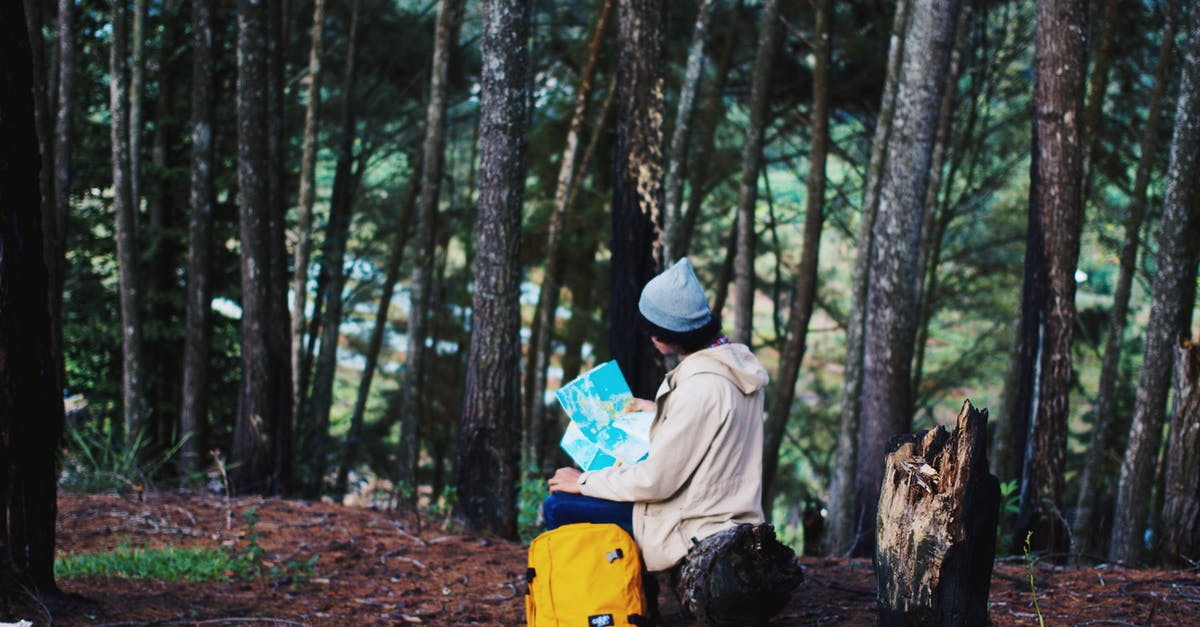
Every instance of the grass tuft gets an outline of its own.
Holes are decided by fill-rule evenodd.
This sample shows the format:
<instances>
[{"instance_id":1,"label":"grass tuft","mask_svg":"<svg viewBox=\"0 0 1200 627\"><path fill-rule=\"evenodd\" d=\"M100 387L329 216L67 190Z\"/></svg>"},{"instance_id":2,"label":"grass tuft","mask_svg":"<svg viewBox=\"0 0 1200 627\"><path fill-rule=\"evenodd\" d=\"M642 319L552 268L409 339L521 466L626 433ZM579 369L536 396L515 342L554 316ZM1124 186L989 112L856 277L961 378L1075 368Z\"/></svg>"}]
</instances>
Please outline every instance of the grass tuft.
<instances>
[{"instance_id":1,"label":"grass tuft","mask_svg":"<svg viewBox=\"0 0 1200 627\"><path fill-rule=\"evenodd\" d=\"M130 579L157 580L168 582L201 582L224 581L236 576L246 569L242 561L221 550L203 547L181 548L168 546L160 549L152 549L122 546L110 552L60 556L55 565L56 578L69 579L91 576L110 578L115 577Z\"/></svg>"}]
</instances>

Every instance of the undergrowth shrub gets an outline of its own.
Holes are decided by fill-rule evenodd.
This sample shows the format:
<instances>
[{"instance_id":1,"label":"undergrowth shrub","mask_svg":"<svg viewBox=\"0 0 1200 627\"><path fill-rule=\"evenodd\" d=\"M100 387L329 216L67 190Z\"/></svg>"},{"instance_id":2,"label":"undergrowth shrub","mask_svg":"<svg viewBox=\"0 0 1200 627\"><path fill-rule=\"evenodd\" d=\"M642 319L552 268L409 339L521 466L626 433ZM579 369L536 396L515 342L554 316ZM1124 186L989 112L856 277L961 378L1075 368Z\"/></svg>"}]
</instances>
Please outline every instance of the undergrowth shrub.
<instances>
[{"instance_id":1,"label":"undergrowth shrub","mask_svg":"<svg viewBox=\"0 0 1200 627\"><path fill-rule=\"evenodd\" d=\"M518 498L518 533L522 542L528 543L543 530L543 522L541 512L542 503L548 494L544 477L535 472L527 472L522 475Z\"/></svg>"},{"instance_id":2,"label":"undergrowth shrub","mask_svg":"<svg viewBox=\"0 0 1200 627\"><path fill-rule=\"evenodd\" d=\"M64 491L71 493L129 492L145 490L183 446L186 436L169 449L152 454L143 432L118 434L106 423L94 420L79 427L68 425L66 431L66 447L59 484Z\"/></svg>"}]
</instances>

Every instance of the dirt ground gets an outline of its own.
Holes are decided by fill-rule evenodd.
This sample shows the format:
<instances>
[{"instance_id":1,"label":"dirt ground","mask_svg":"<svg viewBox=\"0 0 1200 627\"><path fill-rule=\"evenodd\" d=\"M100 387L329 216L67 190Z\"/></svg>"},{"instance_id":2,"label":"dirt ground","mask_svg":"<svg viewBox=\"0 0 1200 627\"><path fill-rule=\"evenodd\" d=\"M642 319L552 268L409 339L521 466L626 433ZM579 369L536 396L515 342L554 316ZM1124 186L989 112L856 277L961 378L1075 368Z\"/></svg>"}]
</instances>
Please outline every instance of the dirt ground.
<instances>
[{"instance_id":1,"label":"dirt ground","mask_svg":"<svg viewBox=\"0 0 1200 627\"><path fill-rule=\"evenodd\" d=\"M244 511L257 508L256 541L263 551L264 572L275 566L282 574L255 581L231 580L199 584L102 578L60 580L66 598L17 617L58 625L224 624L241 625L363 625L367 624L524 625L523 582L525 547L504 540L460 534L443 520L359 507L269 498L226 499L202 494L154 493L141 496L61 496L57 544L60 555L100 552L118 547L205 546L244 551L249 543ZM1040 564L1036 568L1038 604L1047 625L1200 625L1200 572L1135 570L1107 567L1079 569ZM871 625L874 621L874 580L869 560L801 558L806 579L772 625ZM995 567L991 590L991 619L995 625L1038 625L1027 569L1021 563L1001 563ZM318 555L310 571L285 565L303 564ZM660 600L667 612L674 608L666 590Z\"/></svg>"}]
</instances>

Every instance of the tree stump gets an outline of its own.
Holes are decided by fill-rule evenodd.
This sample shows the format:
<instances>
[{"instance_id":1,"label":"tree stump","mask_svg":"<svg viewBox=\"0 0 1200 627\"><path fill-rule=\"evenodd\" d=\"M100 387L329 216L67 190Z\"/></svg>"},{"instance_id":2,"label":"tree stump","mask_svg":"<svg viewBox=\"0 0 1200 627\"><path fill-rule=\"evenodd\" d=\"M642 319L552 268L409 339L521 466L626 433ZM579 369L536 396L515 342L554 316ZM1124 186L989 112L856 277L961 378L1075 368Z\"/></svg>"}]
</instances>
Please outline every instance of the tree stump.
<instances>
[{"instance_id":1,"label":"tree stump","mask_svg":"<svg viewBox=\"0 0 1200 627\"><path fill-rule=\"evenodd\" d=\"M777 541L772 525L764 523L756 525L744 523L701 540L692 547L681 565L678 592L686 609L695 617L698 625L763 625L788 603L793 590L804 580L793 550Z\"/></svg>"},{"instance_id":2,"label":"tree stump","mask_svg":"<svg viewBox=\"0 0 1200 627\"><path fill-rule=\"evenodd\" d=\"M1176 390L1166 463L1166 478L1163 513L1160 527L1163 531L1162 561L1164 565L1182 566L1200 559L1200 477L1195 470L1200 464L1200 344L1181 340L1175 352L1175 377Z\"/></svg>"},{"instance_id":3,"label":"tree stump","mask_svg":"<svg viewBox=\"0 0 1200 627\"><path fill-rule=\"evenodd\" d=\"M987 625L987 604L994 553L999 504L999 481L989 473L986 455L987 410L975 410L968 401L964 403L953 435L940 426L932 430L897 436L889 443L877 515L875 564L880 625Z\"/></svg>"}]
</instances>

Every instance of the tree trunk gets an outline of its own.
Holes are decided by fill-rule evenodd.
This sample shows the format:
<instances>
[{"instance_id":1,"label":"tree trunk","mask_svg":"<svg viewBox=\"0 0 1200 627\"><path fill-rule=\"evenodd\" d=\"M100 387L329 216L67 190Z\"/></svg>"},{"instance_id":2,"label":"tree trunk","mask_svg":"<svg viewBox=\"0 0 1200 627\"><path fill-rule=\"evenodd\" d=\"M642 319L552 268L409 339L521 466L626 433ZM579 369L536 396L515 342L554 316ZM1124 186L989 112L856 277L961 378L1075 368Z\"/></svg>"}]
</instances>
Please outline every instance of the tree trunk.
<instances>
[{"instance_id":1,"label":"tree trunk","mask_svg":"<svg viewBox=\"0 0 1200 627\"><path fill-rule=\"evenodd\" d=\"M1080 123L1082 115L1086 61L1086 4L1079 0L1055 0L1037 5L1033 138L1023 313L1022 388L1025 392L1018 406L1014 433L1024 444L1011 450L1026 452L1020 478L1020 509L1013 537L1024 539L1031 530L1034 534L1032 546L1054 552L1067 550L1066 537L1058 512L1062 512L1071 362L1070 347L1075 314L1075 271L1079 254L1083 207L1081 194L1083 149Z\"/></svg>"},{"instance_id":2,"label":"tree trunk","mask_svg":"<svg viewBox=\"0 0 1200 627\"><path fill-rule=\"evenodd\" d=\"M526 404L522 429L522 454L526 468L537 461L537 452L541 447L541 429L545 412L544 396L551 341L559 299L560 283L559 259L566 213L570 210L569 200L573 199L575 186L582 177L576 171L579 137L582 131L601 43L612 1L605 0L588 46L588 56L576 88L574 109L568 130L556 186L553 207L547 234L545 271L532 326L533 335L526 367ZM602 117L596 125L604 126Z\"/></svg>"},{"instance_id":3,"label":"tree trunk","mask_svg":"<svg viewBox=\"0 0 1200 627\"><path fill-rule=\"evenodd\" d=\"M446 87L450 47L455 43L462 16L464 0L439 0L432 62L430 70L430 98L426 112L426 123L421 162L422 174L417 209L407 340L407 351L400 417L400 440L398 481L414 493L419 451L419 424L424 405L425 344L429 326L428 313L432 280L435 237L435 224L442 172L447 101Z\"/></svg>"},{"instance_id":4,"label":"tree trunk","mask_svg":"<svg viewBox=\"0 0 1200 627\"><path fill-rule=\"evenodd\" d=\"M988 598L995 545L1000 493L998 479L989 473L986 452L987 410L979 411L966 402L959 415L953 435L940 426L928 431L897 436L889 443L878 513L875 566L880 625L983 625L988 623Z\"/></svg>"},{"instance_id":5,"label":"tree trunk","mask_svg":"<svg viewBox=\"0 0 1200 627\"><path fill-rule=\"evenodd\" d=\"M145 22L147 7L147 0L134 0L134 9L132 17L130 75L128 93L128 114L129 178L130 196L135 215L140 214L141 200L141 133L143 125L142 104L145 81L145 65L144 45L146 37Z\"/></svg>"},{"instance_id":6,"label":"tree trunk","mask_svg":"<svg viewBox=\"0 0 1200 627\"><path fill-rule=\"evenodd\" d=\"M777 540L772 526L767 523L756 524L741 523L694 543L679 568L678 597L699 625L764 625L788 603L793 591L803 580L803 573L796 561L794 551Z\"/></svg>"},{"instance_id":7,"label":"tree trunk","mask_svg":"<svg viewBox=\"0 0 1200 627\"><path fill-rule=\"evenodd\" d=\"M700 0L694 25L683 78L681 84L674 126L672 133L666 178L664 183L665 193L663 223L663 262L668 264L682 254L675 248L679 230L680 207L683 185L683 170L687 157L693 115L695 108L695 98L704 63L704 49L710 27L714 4L712 0Z\"/></svg>"},{"instance_id":8,"label":"tree trunk","mask_svg":"<svg viewBox=\"0 0 1200 627\"><path fill-rule=\"evenodd\" d=\"M31 53L35 124L38 140L38 148L42 167L39 173L39 181L41 197L47 203L55 197L54 124L52 113L54 109L51 70L46 58L46 47L43 35L43 28L46 24L45 7L47 3L43 0L23 0L29 47ZM44 230L43 237L48 239L49 233Z\"/></svg>"},{"instance_id":9,"label":"tree trunk","mask_svg":"<svg viewBox=\"0 0 1200 627\"><path fill-rule=\"evenodd\" d=\"M351 21L342 89L341 132L329 220L324 242L322 269L326 286L324 314L325 319L313 376L309 413L305 418L308 422L309 438L305 451L310 460L312 472L305 494L310 498L317 498L323 491L328 449L329 416L333 400L333 390L337 364L336 357L343 313L345 277L344 260L355 203L351 169L354 159L353 150L356 134L353 98L359 5L358 0L353 0L351 6Z\"/></svg>"},{"instance_id":10,"label":"tree trunk","mask_svg":"<svg viewBox=\"0 0 1200 627\"><path fill-rule=\"evenodd\" d=\"M183 361L183 378L180 414L180 435L186 439L180 452L180 472L185 478L199 471L203 465L202 458L206 450L208 402L208 358L210 353L212 288L211 284L213 212L215 198L213 180L214 154L213 127L215 84L213 69L215 44L214 39L215 0L192 0L193 17L192 128L192 164L191 171L187 285L186 333Z\"/></svg>"},{"instance_id":11,"label":"tree trunk","mask_svg":"<svg viewBox=\"0 0 1200 627\"><path fill-rule=\"evenodd\" d=\"M39 144L35 131L31 50L20 2L9 2L0 9L0 248L6 252L0 258L0 354L0 388L6 390L0 401L0 599L13 600L26 597L30 592L39 597L57 592L54 577L55 530L57 483L56 460L63 427L63 404L56 373L48 308L48 289L43 252L42 221L39 182Z\"/></svg>"},{"instance_id":12,"label":"tree trunk","mask_svg":"<svg viewBox=\"0 0 1200 627\"><path fill-rule=\"evenodd\" d=\"M917 336L914 345L911 392L914 408L919 408L919 394L923 373L926 344L930 322L936 311L934 303L938 288L939 277L937 270L940 265L942 248L945 233L956 212L954 206L944 206L938 201L943 179L943 169L952 139L951 135L958 99L958 82L962 69L962 60L968 40L967 36L972 20L972 7L968 2L959 12L948 77L943 91L928 183L924 194L922 231L922 239L918 254L918 286L916 291L918 300Z\"/></svg>"},{"instance_id":13,"label":"tree trunk","mask_svg":"<svg viewBox=\"0 0 1200 627\"><path fill-rule=\"evenodd\" d=\"M285 83L284 50L287 40L285 0L268 0L268 14L267 111L268 119L267 160L268 224L268 296L270 320L275 321L268 329L271 410L275 420L270 434L273 441L274 468L271 491L292 495L296 489L293 479L295 436L290 330L283 321L291 320L288 308L288 283L290 279L286 230L288 203L283 190L289 169L286 165L288 140L285 136L286 112L284 106Z\"/></svg>"},{"instance_id":14,"label":"tree trunk","mask_svg":"<svg viewBox=\"0 0 1200 627\"><path fill-rule=\"evenodd\" d=\"M303 379L299 370L305 363L304 341L306 322L306 305L308 289L308 267L312 244L311 237L311 220L314 201L316 151L322 70L322 47L326 0L315 0L313 8L312 33L309 54L306 93L306 103L297 210L293 271L293 297L291 319L291 333L293 357L293 406L298 409L303 405L303 396L305 392L301 387Z\"/></svg>"},{"instance_id":15,"label":"tree trunk","mask_svg":"<svg viewBox=\"0 0 1200 627\"><path fill-rule=\"evenodd\" d=\"M1154 84L1148 103L1148 113L1141 137L1139 162L1125 222L1125 237L1119 257L1119 271L1113 294L1113 307L1109 317L1107 337L1094 409L1092 431L1079 481L1079 490L1072 527L1072 554L1078 556L1095 551L1094 538L1096 506L1100 496L1112 482L1106 479L1103 469L1105 459L1113 452L1123 448L1112 444L1114 390L1117 386L1122 341L1127 319L1140 239L1140 232L1146 211L1148 185L1158 151L1158 138L1162 120L1162 108L1167 82L1167 74L1173 57L1177 10L1174 1L1164 5L1165 21L1161 37L1162 45L1154 76Z\"/></svg>"},{"instance_id":16,"label":"tree trunk","mask_svg":"<svg viewBox=\"0 0 1200 627\"><path fill-rule=\"evenodd\" d=\"M237 57L238 195L241 253L242 361L241 392L231 460L237 464L230 474L235 489L242 492L268 491L274 462L271 434L276 424L271 405L272 376L269 351L270 299L269 245L270 227L267 157L266 85L267 61L267 13L263 0L238 0Z\"/></svg>"},{"instance_id":17,"label":"tree trunk","mask_svg":"<svg viewBox=\"0 0 1200 627\"><path fill-rule=\"evenodd\" d=\"M1021 327L1021 316L1017 315L1008 325L1011 333L1001 394L1001 414L999 420L994 421L989 455L994 473L1002 482L1010 480L1018 473L1021 460L1019 454L1009 448L1014 441L1012 417L1017 413L1021 374L1021 347L1023 335Z\"/></svg>"},{"instance_id":18,"label":"tree trunk","mask_svg":"<svg viewBox=\"0 0 1200 627\"><path fill-rule=\"evenodd\" d=\"M472 301L471 336L458 444L458 490L468 527L477 532L489 532L514 540L517 536L516 498L519 479L520 374L519 301L521 275L519 255L524 191L528 84L526 79L529 4L522 0L487 0L483 6L482 62L479 144L481 180L475 229L476 269Z\"/></svg>"},{"instance_id":19,"label":"tree trunk","mask_svg":"<svg viewBox=\"0 0 1200 627\"><path fill-rule=\"evenodd\" d=\"M728 298L729 286L733 279L738 242L738 222L735 214L725 244L725 255L715 283L715 294L713 299L712 310L717 315L724 310Z\"/></svg>"},{"instance_id":20,"label":"tree trunk","mask_svg":"<svg viewBox=\"0 0 1200 627\"><path fill-rule=\"evenodd\" d=\"M858 465L858 451L857 436L860 423L864 324L872 247L872 235L878 203L878 189L892 124L896 89L899 79L909 12L907 0L897 0L890 41L883 94L873 136L872 152L866 177L858 237L858 250L853 279L853 294L850 316L846 329L847 354L839 424L837 452L829 490L827 542L831 555L839 555L849 552L863 540L870 530L854 491L854 480Z\"/></svg>"},{"instance_id":21,"label":"tree trunk","mask_svg":"<svg viewBox=\"0 0 1200 627\"><path fill-rule=\"evenodd\" d=\"M871 248L871 279L868 286L863 350L862 425L858 434L858 466L856 492L867 526L874 520L882 474L886 440L909 429L912 409L909 386L917 319L918 254L921 237L922 205L927 186L940 105L946 79L959 5L956 0L947 0L914 6L911 25L908 29L892 125L896 133L888 140L888 156L883 166ZM861 537L856 553L869 553L874 533Z\"/></svg>"},{"instance_id":22,"label":"tree trunk","mask_svg":"<svg viewBox=\"0 0 1200 627\"><path fill-rule=\"evenodd\" d=\"M1145 528L1170 379L1171 349L1179 335L1186 333L1191 320L1183 320L1183 312L1191 312L1197 271L1195 256L1188 241L1195 233L1193 224L1200 216L1196 201L1197 161L1200 157L1200 11L1192 10L1187 31L1167 176L1163 213L1159 234L1159 248L1152 290L1152 303L1145 339L1142 369L1139 376L1134 417L1120 475L1109 556L1111 560L1131 564L1141 562Z\"/></svg>"},{"instance_id":23,"label":"tree trunk","mask_svg":"<svg viewBox=\"0 0 1200 627\"><path fill-rule=\"evenodd\" d=\"M826 183L826 160L829 142L829 75L832 53L832 0L822 0L816 4L813 74L813 101L811 115L811 139L803 249L801 263L796 276L790 310L786 344L781 355L774 397L764 427L763 484L763 511L770 512L773 501L779 454L795 394L797 376L805 354L808 325L813 311L817 285L818 255L824 216L824 198Z\"/></svg>"},{"instance_id":24,"label":"tree trunk","mask_svg":"<svg viewBox=\"0 0 1200 627\"><path fill-rule=\"evenodd\" d=\"M51 356L56 362L57 389L62 389L65 376L63 368L62 331L63 291L65 269L65 245L67 234L67 217L70 211L71 159L74 144L75 86L77 72L76 53L75 0L59 0L59 74L57 112L54 135L54 195L52 204L47 200L43 205L43 235L50 295L51 343ZM50 167L43 158L43 167Z\"/></svg>"},{"instance_id":25,"label":"tree trunk","mask_svg":"<svg viewBox=\"0 0 1200 627\"><path fill-rule=\"evenodd\" d=\"M739 0L731 15L730 25L720 51L714 75L715 81L701 116L703 127L699 142L700 152L690 161L689 178L691 182L686 206L677 229L676 239L671 248L678 257L686 256L693 237L695 225L699 217L701 205L711 186L710 175L711 166L710 158L714 148L716 130L725 115L724 90L728 79L738 32L737 18L742 15L745 0ZM720 309L713 309L719 314Z\"/></svg>"},{"instance_id":26,"label":"tree trunk","mask_svg":"<svg viewBox=\"0 0 1200 627\"><path fill-rule=\"evenodd\" d=\"M637 331L637 305L641 289L661 268L662 148L663 90L662 49L664 25L664 3L660 0L618 0L617 120L612 213L611 306L610 348L636 398L650 398L661 381L662 369L656 350Z\"/></svg>"},{"instance_id":27,"label":"tree trunk","mask_svg":"<svg viewBox=\"0 0 1200 627\"><path fill-rule=\"evenodd\" d=\"M112 13L112 44L110 50L110 97L115 236L117 247L123 354L123 392L124 430L129 437L134 436L144 429L146 418L142 356L141 298L138 265L140 261L136 236L136 210L131 197L129 174L131 166L130 161L128 106L128 94L125 73L125 51L127 43L125 6L123 2L114 2Z\"/></svg>"},{"instance_id":28,"label":"tree trunk","mask_svg":"<svg viewBox=\"0 0 1200 627\"><path fill-rule=\"evenodd\" d=\"M1200 345L1182 340L1175 351L1175 396L1168 451L1165 462L1166 470L1164 503L1160 527L1163 537L1161 556L1163 565L1180 568L1189 566L1200 553L1200 475L1195 470L1200 467Z\"/></svg>"},{"instance_id":29,"label":"tree trunk","mask_svg":"<svg viewBox=\"0 0 1200 627\"><path fill-rule=\"evenodd\" d=\"M1101 132L1102 110L1108 87L1113 48L1113 41L1117 22L1121 9L1119 0L1106 0L1103 21L1100 26L1100 36L1093 53L1093 65L1090 89L1084 110L1083 125L1084 137L1088 138L1085 145L1086 152L1083 157L1083 196L1085 203L1090 197L1094 161L1100 146L1102 136Z\"/></svg>"},{"instance_id":30,"label":"tree trunk","mask_svg":"<svg viewBox=\"0 0 1200 627\"><path fill-rule=\"evenodd\" d=\"M757 196L757 181L763 162L763 141L768 103L771 62L775 52L778 28L778 0L764 0L758 31L758 44L753 71L748 120L744 137L737 218L738 234L733 299L735 317L732 341L748 345L752 344L753 306L755 282L754 266L756 242L755 215Z\"/></svg>"},{"instance_id":31,"label":"tree trunk","mask_svg":"<svg viewBox=\"0 0 1200 627\"><path fill-rule=\"evenodd\" d=\"M411 180L404 200L399 209L389 256L386 267L384 284L372 330L364 356L364 367L352 413L336 481L334 495L339 497L347 492L349 471L356 462L361 448L366 406L388 323L388 313L400 272L405 247L409 236L411 220L417 197L420 167L419 162Z\"/></svg>"},{"instance_id":32,"label":"tree trunk","mask_svg":"<svg viewBox=\"0 0 1200 627\"><path fill-rule=\"evenodd\" d=\"M179 63L182 57L172 52L187 47L182 40L184 20L181 9L182 0L164 0L158 13L161 29L149 28L150 32L160 32L161 51L151 79L157 86L154 109L153 132L147 182L143 187L150 227L141 239L144 245L146 319L157 323L147 325L144 356L148 407L152 408L147 436L152 455L166 451L176 437L180 387L178 364L184 342L172 331L185 314L178 302L178 277L183 265L180 253L185 245L177 219L177 199L189 194L180 174L185 171L186 162L177 147L183 142L175 140L183 135L176 97L180 80L185 74Z\"/></svg>"}]
</instances>

